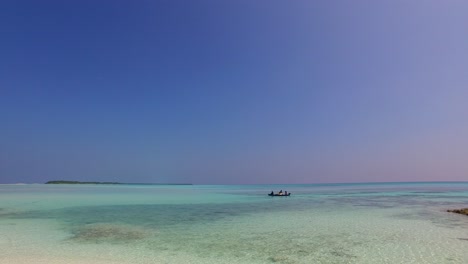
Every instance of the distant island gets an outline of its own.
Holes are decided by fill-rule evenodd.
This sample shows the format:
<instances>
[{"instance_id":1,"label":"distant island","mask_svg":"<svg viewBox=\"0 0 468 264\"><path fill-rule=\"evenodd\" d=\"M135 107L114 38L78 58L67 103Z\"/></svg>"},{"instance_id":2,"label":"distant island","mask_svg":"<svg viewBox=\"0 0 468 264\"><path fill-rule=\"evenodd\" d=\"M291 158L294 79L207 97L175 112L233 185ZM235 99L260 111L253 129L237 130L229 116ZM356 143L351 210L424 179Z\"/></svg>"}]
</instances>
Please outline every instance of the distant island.
<instances>
[{"instance_id":1,"label":"distant island","mask_svg":"<svg viewBox=\"0 0 468 264\"><path fill-rule=\"evenodd\" d=\"M53 181L49 181L44 184L120 184L122 183L114 182L87 182L73 181L59 180L55 180Z\"/></svg>"},{"instance_id":2,"label":"distant island","mask_svg":"<svg viewBox=\"0 0 468 264\"><path fill-rule=\"evenodd\" d=\"M52 180L54 181L49 181L44 184L100 184L115 185L119 184L126 185L194 185L190 183L129 183L109 182L85 182L77 181L59 180Z\"/></svg>"}]
</instances>

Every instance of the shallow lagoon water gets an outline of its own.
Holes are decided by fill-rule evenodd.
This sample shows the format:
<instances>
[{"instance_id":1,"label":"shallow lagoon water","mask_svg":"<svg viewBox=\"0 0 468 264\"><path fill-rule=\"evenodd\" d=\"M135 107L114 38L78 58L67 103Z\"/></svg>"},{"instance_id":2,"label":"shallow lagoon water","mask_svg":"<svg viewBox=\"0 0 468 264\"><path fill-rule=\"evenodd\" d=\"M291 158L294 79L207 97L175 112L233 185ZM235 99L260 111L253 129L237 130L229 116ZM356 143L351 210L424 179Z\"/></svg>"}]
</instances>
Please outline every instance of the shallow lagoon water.
<instances>
[{"instance_id":1,"label":"shallow lagoon water","mask_svg":"<svg viewBox=\"0 0 468 264\"><path fill-rule=\"evenodd\" d=\"M246 263L468 263L468 217L444 212L448 208L468 207L468 183L387 183L381 184L261 185L222 186L100 185L0 185L0 263ZM266 193L281 189L294 193L290 197L268 197Z\"/></svg>"}]
</instances>

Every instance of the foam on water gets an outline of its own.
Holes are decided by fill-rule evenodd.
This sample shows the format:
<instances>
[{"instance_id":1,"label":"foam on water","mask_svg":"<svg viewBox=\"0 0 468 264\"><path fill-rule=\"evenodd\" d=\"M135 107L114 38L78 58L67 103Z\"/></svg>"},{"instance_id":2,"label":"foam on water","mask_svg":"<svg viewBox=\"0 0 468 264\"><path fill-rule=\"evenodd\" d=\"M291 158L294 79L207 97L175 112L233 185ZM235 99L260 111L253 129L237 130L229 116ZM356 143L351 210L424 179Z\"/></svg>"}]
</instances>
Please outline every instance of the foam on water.
<instances>
[{"instance_id":1,"label":"foam on water","mask_svg":"<svg viewBox=\"0 0 468 264\"><path fill-rule=\"evenodd\" d=\"M0 263L142 263L388 263L468 263L468 217L446 213L446 209L466 206L468 202L468 184L441 183L435 184L307 185L281 186L124 186L24 185L0 185ZM285 187L294 195L290 197L266 197L267 192Z\"/></svg>"}]
</instances>

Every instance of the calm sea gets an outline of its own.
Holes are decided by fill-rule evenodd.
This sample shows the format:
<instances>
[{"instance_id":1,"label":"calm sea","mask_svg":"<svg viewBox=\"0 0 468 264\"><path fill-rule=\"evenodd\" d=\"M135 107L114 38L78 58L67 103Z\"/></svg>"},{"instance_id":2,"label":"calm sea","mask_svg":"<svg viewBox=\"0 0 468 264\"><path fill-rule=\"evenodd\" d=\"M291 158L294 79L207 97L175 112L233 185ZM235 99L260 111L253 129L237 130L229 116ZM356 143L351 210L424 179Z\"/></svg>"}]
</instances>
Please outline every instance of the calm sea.
<instances>
[{"instance_id":1,"label":"calm sea","mask_svg":"<svg viewBox=\"0 0 468 264\"><path fill-rule=\"evenodd\" d=\"M265 185L217 186L117 185L0 185L0 263L96 263L100 264L141 263L358 263L468 263L468 216L446 213L447 209L468 207L468 183L376 183L370 184ZM267 193L281 190L291 192L291 197L267 197Z\"/></svg>"}]
</instances>

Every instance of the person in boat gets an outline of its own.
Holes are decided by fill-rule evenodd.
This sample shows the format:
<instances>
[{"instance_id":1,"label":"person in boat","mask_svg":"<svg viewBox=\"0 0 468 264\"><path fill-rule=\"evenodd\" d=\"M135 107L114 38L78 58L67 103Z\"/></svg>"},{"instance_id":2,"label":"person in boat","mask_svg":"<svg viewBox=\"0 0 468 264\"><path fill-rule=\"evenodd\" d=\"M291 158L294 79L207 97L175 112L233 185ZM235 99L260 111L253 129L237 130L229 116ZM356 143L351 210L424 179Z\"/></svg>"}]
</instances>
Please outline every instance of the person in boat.
<instances>
[{"instance_id":1,"label":"person in boat","mask_svg":"<svg viewBox=\"0 0 468 264\"><path fill-rule=\"evenodd\" d=\"M283 195L283 191L281 189L278 194L281 195Z\"/></svg>"},{"instance_id":2,"label":"person in boat","mask_svg":"<svg viewBox=\"0 0 468 264\"><path fill-rule=\"evenodd\" d=\"M288 194L287 190L286 192L285 190L284 195L287 196Z\"/></svg>"},{"instance_id":3,"label":"person in boat","mask_svg":"<svg viewBox=\"0 0 468 264\"><path fill-rule=\"evenodd\" d=\"M275 192L271 191L270 195L274 195L274 193Z\"/></svg>"}]
</instances>

